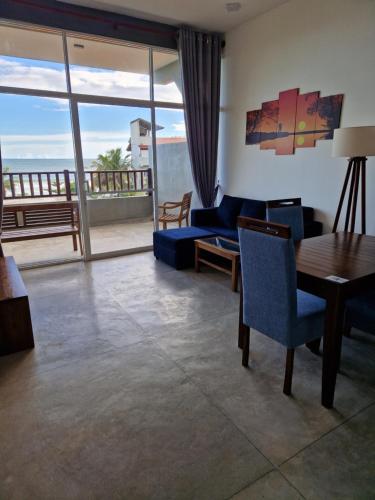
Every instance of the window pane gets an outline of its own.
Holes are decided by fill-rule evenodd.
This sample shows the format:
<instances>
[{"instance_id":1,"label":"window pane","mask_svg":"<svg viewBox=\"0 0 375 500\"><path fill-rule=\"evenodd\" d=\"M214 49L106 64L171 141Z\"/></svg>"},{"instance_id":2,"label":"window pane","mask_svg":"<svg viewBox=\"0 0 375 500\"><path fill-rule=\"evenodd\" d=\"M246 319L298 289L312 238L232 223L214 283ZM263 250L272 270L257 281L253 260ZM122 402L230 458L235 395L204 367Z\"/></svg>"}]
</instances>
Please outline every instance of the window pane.
<instances>
[{"instance_id":1,"label":"window pane","mask_svg":"<svg viewBox=\"0 0 375 500\"><path fill-rule=\"evenodd\" d=\"M147 246L152 245L153 219L152 172L151 173L152 157L151 114L149 109L125 106L105 105L89 105L79 104L79 113L87 198L87 205L90 230L91 249L93 254Z\"/></svg>"},{"instance_id":2,"label":"window pane","mask_svg":"<svg viewBox=\"0 0 375 500\"><path fill-rule=\"evenodd\" d=\"M40 238L31 240L5 241L24 230L28 234L51 235L51 229L57 226L63 231L71 231L73 220L72 215L68 216L66 210L74 207L78 222L79 211L77 203L75 164L69 105L68 100L6 94L0 94L0 138L2 150L4 193L4 218L7 222L4 228L3 248L6 255L14 255L17 264L26 264L59 259L81 258L79 248L75 249L72 236Z\"/></svg>"},{"instance_id":3,"label":"window pane","mask_svg":"<svg viewBox=\"0 0 375 500\"><path fill-rule=\"evenodd\" d=\"M193 191L192 206L198 206L198 201L194 187L188 150L185 127L184 114L182 110L165 109L159 108L156 111L157 133L156 131L157 155L158 189L158 202L161 204L167 201L181 201L183 194L188 192Z\"/></svg>"},{"instance_id":4,"label":"window pane","mask_svg":"<svg viewBox=\"0 0 375 500\"><path fill-rule=\"evenodd\" d=\"M62 42L61 36L54 34L33 30L29 30L0 25L0 84L4 86L18 87L43 90L67 91Z\"/></svg>"},{"instance_id":5,"label":"window pane","mask_svg":"<svg viewBox=\"0 0 375 500\"><path fill-rule=\"evenodd\" d=\"M68 49L72 90L75 93L104 96L109 97L129 98L146 100L150 100L149 55L148 50L129 46L120 45L80 38L68 37Z\"/></svg>"},{"instance_id":6,"label":"window pane","mask_svg":"<svg viewBox=\"0 0 375 500\"><path fill-rule=\"evenodd\" d=\"M154 99L158 101L182 103L182 89L180 69L178 54L175 52L162 52L153 50L154 83Z\"/></svg>"}]
</instances>

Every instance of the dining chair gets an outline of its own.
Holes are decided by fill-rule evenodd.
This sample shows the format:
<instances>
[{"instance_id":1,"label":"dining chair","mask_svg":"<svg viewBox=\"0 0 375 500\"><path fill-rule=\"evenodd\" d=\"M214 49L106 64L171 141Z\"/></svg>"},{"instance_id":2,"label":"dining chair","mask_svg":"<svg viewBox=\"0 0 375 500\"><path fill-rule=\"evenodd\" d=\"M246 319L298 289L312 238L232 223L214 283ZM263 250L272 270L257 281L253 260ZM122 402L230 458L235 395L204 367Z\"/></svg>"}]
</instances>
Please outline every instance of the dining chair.
<instances>
[{"instance_id":1,"label":"dining chair","mask_svg":"<svg viewBox=\"0 0 375 500\"><path fill-rule=\"evenodd\" d=\"M350 299L346 300L345 323L344 329L346 334L350 335L351 328L354 327L367 333L375 334L375 290L372 290L366 293Z\"/></svg>"},{"instance_id":2,"label":"dining chair","mask_svg":"<svg viewBox=\"0 0 375 500\"><path fill-rule=\"evenodd\" d=\"M283 392L290 396L291 390L295 347L321 338L324 331L325 310L326 304L325 300L297 289L297 278L294 241L291 237L291 228L285 225L239 216L238 221L242 278L242 304L244 329L242 363L244 367L248 366L249 357L250 329L252 328L275 340L287 348L284 384Z\"/></svg>"},{"instance_id":3,"label":"dining chair","mask_svg":"<svg viewBox=\"0 0 375 500\"><path fill-rule=\"evenodd\" d=\"M266 219L269 221L287 225L291 227L293 241L298 242L304 238L304 231L303 210L301 204L301 198L289 198L291 199L270 200L266 202Z\"/></svg>"},{"instance_id":4,"label":"dining chair","mask_svg":"<svg viewBox=\"0 0 375 500\"><path fill-rule=\"evenodd\" d=\"M157 208L162 209L162 213L159 217L159 222L162 222L163 226L163 229L167 229L167 224L173 222L178 222L180 228L184 219L186 220L186 226L190 225L189 224L189 216L191 204L192 192L184 194L181 202L165 202ZM167 213L168 210L172 210L177 208L180 209L178 213Z\"/></svg>"}]
</instances>

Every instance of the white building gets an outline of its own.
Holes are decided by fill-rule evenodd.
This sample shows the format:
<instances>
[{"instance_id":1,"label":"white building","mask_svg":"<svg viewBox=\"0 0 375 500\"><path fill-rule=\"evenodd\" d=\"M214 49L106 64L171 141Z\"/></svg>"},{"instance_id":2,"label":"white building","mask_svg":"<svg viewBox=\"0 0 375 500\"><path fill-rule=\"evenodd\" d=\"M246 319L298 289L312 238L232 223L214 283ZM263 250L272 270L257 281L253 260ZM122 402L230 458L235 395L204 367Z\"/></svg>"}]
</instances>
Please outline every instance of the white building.
<instances>
[{"instance_id":1,"label":"white building","mask_svg":"<svg viewBox=\"0 0 375 500\"><path fill-rule=\"evenodd\" d=\"M130 131L131 135L127 149L127 151L131 151L132 165L134 169L144 168L150 166L150 161L152 149L152 137L151 124L149 121L139 118L130 122ZM162 130L164 127L156 125L156 130Z\"/></svg>"}]
</instances>

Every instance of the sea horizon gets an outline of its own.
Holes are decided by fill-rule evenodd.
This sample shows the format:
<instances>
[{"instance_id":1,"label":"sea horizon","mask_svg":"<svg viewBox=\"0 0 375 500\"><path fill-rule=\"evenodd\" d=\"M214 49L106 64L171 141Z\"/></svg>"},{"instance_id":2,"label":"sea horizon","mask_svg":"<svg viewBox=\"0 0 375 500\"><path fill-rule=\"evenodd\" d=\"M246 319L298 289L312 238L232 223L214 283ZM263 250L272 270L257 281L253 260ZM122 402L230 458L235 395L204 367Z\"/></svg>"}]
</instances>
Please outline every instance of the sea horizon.
<instances>
[{"instance_id":1,"label":"sea horizon","mask_svg":"<svg viewBox=\"0 0 375 500\"><path fill-rule=\"evenodd\" d=\"M67 158L63 159L59 158L41 159L6 158L5 158L2 158L3 171L8 168L10 173L31 172L51 172L67 170L75 171L75 166L75 158ZM85 170L90 170L91 164L96 159L83 159Z\"/></svg>"}]
</instances>

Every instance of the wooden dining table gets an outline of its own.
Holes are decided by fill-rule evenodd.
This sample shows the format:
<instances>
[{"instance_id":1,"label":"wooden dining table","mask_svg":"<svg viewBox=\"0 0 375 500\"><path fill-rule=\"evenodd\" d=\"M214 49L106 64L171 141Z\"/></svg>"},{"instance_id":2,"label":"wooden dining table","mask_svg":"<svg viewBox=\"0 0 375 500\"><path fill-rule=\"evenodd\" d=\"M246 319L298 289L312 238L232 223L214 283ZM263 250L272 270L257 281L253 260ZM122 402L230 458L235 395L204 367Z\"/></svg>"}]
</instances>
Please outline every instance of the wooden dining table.
<instances>
[{"instance_id":1,"label":"wooden dining table","mask_svg":"<svg viewBox=\"0 0 375 500\"><path fill-rule=\"evenodd\" d=\"M375 237L345 232L338 232L302 240L296 246L297 288L326 299L326 311L325 328L323 340L323 361L321 403L327 408L333 407L337 373L340 363L345 304L347 298L361 294L375 287ZM241 349L245 327L242 315L242 283L241 286L240 310L239 319L238 345Z\"/></svg>"},{"instance_id":2,"label":"wooden dining table","mask_svg":"<svg viewBox=\"0 0 375 500\"><path fill-rule=\"evenodd\" d=\"M361 294L375 287L375 237L345 232L338 232L303 240L296 245L296 263L298 288L321 297L327 300L325 330L323 340L323 362L321 402L327 408L332 408L334 399L337 372L340 364L345 302L347 298Z\"/></svg>"}]
</instances>

